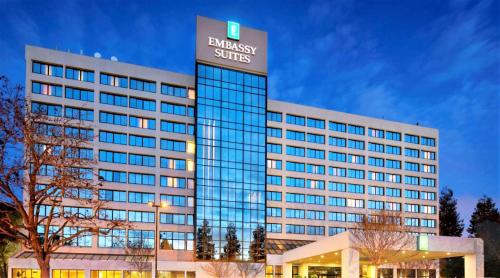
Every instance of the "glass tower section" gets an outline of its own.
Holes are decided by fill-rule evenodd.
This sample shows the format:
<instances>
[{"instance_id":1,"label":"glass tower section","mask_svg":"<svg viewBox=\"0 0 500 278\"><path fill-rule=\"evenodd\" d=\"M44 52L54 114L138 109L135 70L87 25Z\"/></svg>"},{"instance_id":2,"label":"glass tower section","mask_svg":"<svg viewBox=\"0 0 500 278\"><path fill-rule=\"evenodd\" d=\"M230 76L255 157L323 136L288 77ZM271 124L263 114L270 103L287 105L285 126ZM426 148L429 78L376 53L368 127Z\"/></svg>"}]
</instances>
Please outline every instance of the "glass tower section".
<instances>
[{"instance_id":1,"label":"glass tower section","mask_svg":"<svg viewBox=\"0 0 500 278\"><path fill-rule=\"evenodd\" d=\"M226 229L231 223L235 225L241 246L241 259L249 259L248 249L253 237L252 232L258 225L265 227L266 155L266 108L267 96L266 77L204 64L196 64L197 106L196 122L197 124L196 139L197 144L196 157L196 227L200 227L206 219L211 227L217 259L224 250Z\"/></svg>"}]
</instances>

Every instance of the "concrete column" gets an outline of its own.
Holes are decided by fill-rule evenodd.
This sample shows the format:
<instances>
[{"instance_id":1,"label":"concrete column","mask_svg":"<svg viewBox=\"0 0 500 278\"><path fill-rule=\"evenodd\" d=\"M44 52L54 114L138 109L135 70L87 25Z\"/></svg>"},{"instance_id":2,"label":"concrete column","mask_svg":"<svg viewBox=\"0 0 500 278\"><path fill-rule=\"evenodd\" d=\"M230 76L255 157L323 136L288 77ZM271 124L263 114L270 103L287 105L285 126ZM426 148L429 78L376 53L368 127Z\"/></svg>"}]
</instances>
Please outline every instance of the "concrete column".
<instances>
[{"instance_id":1,"label":"concrete column","mask_svg":"<svg viewBox=\"0 0 500 278\"><path fill-rule=\"evenodd\" d=\"M392 271L393 278L397 278L397 269L398 268L394 267L393 266Z\"/></svg>"},{"instance_id":2,"label":"concrete column","mask_svg":"<svg viewBox=\"0 0 500 278\"><path fill-rule=\"evenodd\" d=\"M91 278L91 270L88 266L84 271L84 276L87 278Z\"/></svg>"},{"instance_id":3,"label":"concrete column","mask_svg":"<svg viewBox=\"0 0 500 278\"><path fill-rule=\"evenodd\" d=\"M292 264L286 263L285 262L282 266L283 270L282 268L283 273L283 277L289 278L289 277L291 278L292 276Z\"/></svg>"},{"instance_id":4,"label":"concrete column","mask_svg":"<svg viewBox=\"0 0 500 278\"><path fill-rule=\"evenodd\" d=\"M472 278L483 278L484 276L484 255L482 254L476 254L478 253L464 256L464 271L465 277Z\"/></svg>"},{"instance_id":5,"label":"concrete column","mask_svg":"<svg viewBox=\"0 0 500 278\"><path fill-rule=\"evenodd\" d=\"M346 248L348 249L343 249L341 252L341 277L344 278L350 278L359 277L359 266L360 268L359 259L359 252L356 250L352 248Z\"/></svg>"}]
</instances>

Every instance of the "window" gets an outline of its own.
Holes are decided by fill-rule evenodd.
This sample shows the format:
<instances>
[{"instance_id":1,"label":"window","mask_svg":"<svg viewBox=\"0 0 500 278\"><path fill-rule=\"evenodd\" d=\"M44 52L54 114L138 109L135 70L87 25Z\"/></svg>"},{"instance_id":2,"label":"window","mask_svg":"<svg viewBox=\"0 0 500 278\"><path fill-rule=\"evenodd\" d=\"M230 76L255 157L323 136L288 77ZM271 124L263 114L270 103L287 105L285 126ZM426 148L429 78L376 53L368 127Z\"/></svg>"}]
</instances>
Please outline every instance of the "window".
<instances>
[{"instance_id":1,"label":"window","mask_svg":"<svg viewBox=\"0 0 500 278\"><path fill-rule=\"evenodd\" d=\"M330 206L334 206L345 207L346 205L346 200L345 198L335 197L329 197L329 200L328 205Z\"/></svg>"},{"instance_id":2,"label":"window","mask_svg":"<svg viewBox=\"0 0 500 278\"><path fill-rule=\"evenodd\" d=\"M182 159L178 159L172 158L161 157L160 163L160 167L174 170L186 170L186 160Z\"/></svg>"},{"instance_id":3,"label":"window","mask_svg":"<svg viewBox=\"0 0 500 278\"><path fill-rule=\"evenodd\" d=\"M372 128L368 128L368 136L371 137L380 138L384 138L384 131L382 130Z\"/></svg>"},{"instance_id":4,"label":"window","mask_svg":"<svg viewBox=\"0 0 500 278\"><path fill-rule=\"evenodd\" d=\"M168 231L164 231L160 232L160 249L173 250L192 250L193 246L192 239L191 239L187 241L185 240L189 237L186 235L192 235L192 233L177 232Z\"/></svg>"},{"instance_id":5,"label":"window","mask_svg":"<svg viewBox=\"0 0 500 278\"><path fill-rule=\"evenodd\" d=\"M287 208L286 211L286 218L294 218L305 219L305 210L301 209L295 209Z\"/></svg>"},{"instance_id":6,"label":"window","mask_svg":"<svg viewBox=\"0 0 500 278\"><path fill-rule=\"evenodd\" d=\"M329 139L329 145L333 146L342 147L346 147L346 139L342 138L334 137L330 136Z\"/></svg>"},{"instance_id":7,"label":"window","mask_svg":"<svg viewBox=\"0 0 500 278\"><path fill-rule=\"evenodd\" d=\"M423 159L431 160L435 160L435 152L427 151L421 151L421 156L419 156ZM418 156L418 153L417 154Z\"/></svg>"},{"instance_id":8,"label":"window","mask_svg":"<svg viewBox=\"0 0 500 278\"><path fill-rule=\"evenodd\" d=\"M382 210L384 209L384 203L385 202L381 201L368 200L368 207L369 209Z\"/></svg>"},{"instance_id":9,"label":"window","mask_svg":"<svg viewBox=\"0 0 500 278\"><path fill-rule=\"evenodd\" d=\"M329 129L333 131L340 132L346 132L346 124L342 123L334 122L330 121L329 124Z\"/></svg>"},{"instance_id":10,"label":"window","mask_svg":"<svg viewBox=\"0 0 500 278\"><path fill-rule=\"evenodd\" d=\"M100 189L99 192L99 200L109 201L120 202L126 202L126 192L124 191L112 190L108 190Z\"/></svg>"},{"instance_id":11,"label":"window","mask_svg":"<svg viewBox=\"0 0 500 278\"><path fill-rule=\"evenodd\" d=\"M85 278L85 272L84 270L64 269L56 269L52 270L52 277L55 278ZM24 277L22 278L32 278L30 277L22 276ZM17 277L19 277L21 276L17 276ZM16 276L12 276L15 277L16 277Z\"/></svg>"},{"instance_id":12,"label":"window","mask_svg":"<svg viewBox=\"0 0 500 278\"><path fill-rule=\"evenodd\" d=\"M325 127L325 121L323 120L311 118L307 118L307 126L310 127L321 129L324 129Z\"/></svg>"},{"instance_id":13,"label":"window","mask_svg":"<svg viewBox=\"0 0 500 278\"><path fill-rule=\"evenodd\" d=\"M310 235L324 235L325 233L325 228L322 226L307 226L307 234Z\"/></svg>"},{"instance_id":14,"label":"window","mask_svg":"<svg viewBox=\"0 0 500 278\"><path fill-rule=\"evenodd\" d=\"M348 142L348 147L354 149L364 150L364 142L362 141L355 140L349 139Z\"/></svg>"},{"instance_id":15,"label":"window","mask_svg":"<svg viewBox=\"0 0 500 278\"><path fill-rule=\"evenodd\" d=\"M329 212L328 219L329 221L333 221L344 222L346 221L346 214L341 212Z\"/></svg>"},{"instance_id":16,"label":"window","mask_svg":"<svg viewBox=\"0 0 500 278\"><path fill-rule=\"evenodd\" d=\"M127 107L127 96L117 95L119 94L113 94L105 92L100 92L99 99L100 99L100 103L105 104L112 105L116 106Z\"/></svg>"},{"instance_id":17,"label":"window","mask_svg":"<svg viewBox=\"0 0 500 278\"><path fill-rule=\"evenodd\" d=\"M93 141L94 136L93 131L92 129L78 128L70 127L66 127L65 129L65 133L67 136L71 136L76 138L85 139L83 140ZM50 132L50 128L49 130L46 132Z\"/></svg>"},{"instance_id":18,"label":"window","mask_svg":"<svg viewBox=\"0 0 500 278\"><path fill-rule=\"evenodd\" d=\"M186 188L186 178L175 177L161 176L160 179L160 186L165 187L178 188L182 188L182 189ZM194 183L193 180L189 179L190 183ZM195 186L192 186L189 188L193 187Z\"/></svg>"},{"instance_id":19,"label":"window","mask_svg":"<svg viewBox=\"0 0 500 278\"><path fill-rule=\"evenodd\" d=\"M61 97L62 95L62 86L43 83L37 82L32 82L32 93L35 94L39 94L51 96Z\"/></svg>"},{"instance_id":20,"label":"window","mask_svg":"<svg viewBox=\"0 0 500 278\"><path fill-rule=\"evenodd\" d=\"M305 186L305 180L301 178L286 177L286 186L291 187L295 187L304 188Z\"/></svg>"},{"instance_id":21,"label":"window","mask_svg":"<svg viewBox=\"0 0 500 278\"><path fill-rule=\"evenodd\" d=\"M169 121L161 120L161 130L167 132L175 133L186 134L186 124L182 123L175 122Z\"/></svg>"},{"instance_id":22,"label":"window","mask_svg":"<svg viewBox=\"0 0 500 278\"><path fill-rule=\"evenodd\" d=\"M153 212L138 211L134 211L130 210L129 212L128 210L128 218L129 222L151 223L154 223L155 221L155 213Z\"/></svg>"},{"instance_id":23,"label":"window","mask_svg":"<svg viewBox=\"0 0 500 278\"><path fill-rule=\"evenodd\" d=\"M83 101L92 102L94 101L94 93L93 91L75 88L70 87L66 87L65 90L65 97L71 99L79 100Z\"/></svg>"},{"instance_id":24,"label":"window","mask_svg":"<svg viewBox=\"0 0 500 278\"><path fill-rule=\"evenodd\" d=\"M301 116L299 116L287 114L286 117L286 121L288 124L292 124L296 125L305 126L305 117Z\"/></svg>"},{"instance_id":25,"label":"window","mask_svg":"<svg viewBox=\"0 0 500 278\"><path fill-rule=\"evenodd\" d=\"M185 105L182 105L171 103L162 102L161 105L161 112L164 113L175 115L186 116L187 114L187 110Z\"/></svg>"},{"instance_id":26,"label":"window","mask_svg":"<svg viewBox=\"0 0 500 278\"><path fill-rule=\"evenodd\" d=\"M89 70L78 69L69 67L66 67L66 78L69 79L93 83L94 81L94 72Z\"/></svg>"},{"instance_id":27,"label":"window","mask_svg":"<svg viewBox=\"0 0 500 278\"><path fill-rule=\"evenodd\" d=\"M281 176L267 175L267 184L276 185L281 186L282 184L282 178Z\"/></svg>"},{"instance_id":28,"label":"window","mask_svg":"<svg viewBox=\"0 0 500 278\"><path fill-rule=\"evenodd\" d=\"M429 214L436 214L436 208L435 206L421 205L420 206L420 213Z\"/></svg>"},{"instance_id":29,"label":"window","mask_svg":"<svg viewBox=\"0 0 500 278\"><path fill-rule=\"evenodd\" d=\"M300 147L288 146L286 146L286 153L287 155L303 157L305 156L305 149Z\"/></svg>"},{"instance_id":30,"label":"window","mask_svg":"<svg viewBox=\"0 0 500 278\"><path fill-rule=\"evenodd\" d=\"M396 188L392 188L388 187L386 189L386 196L393 197L401 197L401 189Z\"/></svg>"},{"instance_id":31,"label":"window","mask_svg":"<svg viewBox=\"0 0 500 278\"><path fill-rule=\"evenodd\" d=\"M342 227L329 227L329 236L332 236L336 234L341 233L346 231L346 228Z\"/></svg>"},{"instance_id":32,"label":"window","mask_svg":"<svg viewBox=\"0 0 500 278\"><path fill-rule=\"evenodd\" d=\"M136 135L130 134L129 137L129 145L132 146L142 147L149 148L156 148L156 139L155 137L151 137Z\"/></svg>"},{"instance_id":33,"label":"window","mask_svg":"<svg viewBox=\"0 0 500 278\"><path fill-rule=\"evenodd\" d=\"M414 176L405 176L405 184L416 185L420 184L419 183L419 178Z\"/></svg>"},{"instance_id":34,"label":"window","mask_svg":"<svg viewBox=\"0 0 500 278\"><path fill-rule=\"evenodd\" d=\"M314 195L307 195L307 196L306 200L307 204L324 205L325 203L325 198L324 196Z\"/></svg>"},{"instance_id":35,"label":"window","mask_svg":"<svg viewBox=\"0 0 500 278\"><path fill-rule=\"evenodd\" d=\"M346 175L350 178L359 179L364 179L365 170L352 169L348 169L348 175Z\"/></svg>"},{"instance_id":36,"label":"window","mask_svg":"<svg viewBox=\"0 0 500 278\"><path fill-rule=\"evenodd\" d=\"M311 133L308 133L307 136L307 142L320 144L324 144L325 143L325 139L324 135L315 134Z\"/></svg>"},{"instance_id":37,"label":"window","mask_svg":"<svg viewBox=\"0 0 500 278\"><path fill-rule=\"evenodd\" d=\"M270 233L281 233L282 231L282 224L274 223L267 223L266 226L266 231Z\"/></svg>"},{"instance_id":38,"label":"window","mask_svg":"<svg viewBox=\"0 0 500 278\"><path fill-rule=\"evenodd\" d=\"M423 186L431 187L435 187L436 180L431 178L420 178L420 185Z\"/></svg>"},{"instance_id":39,"label":"window","mask_svg":"<svg viewBox=\"0 0 500 278\"><path fill-rule=\"evenodd\" d=\"M348 161L349 163L358 164L365 164L364 158L365 158L364 156L360 155L355 155L349 154L348 157Z\"/></svg>"},{"instance_id":40,"label":"window","mask_svg":"<svg viewBox=\"0 0 500 278\"><path fill-rule=\"evenodd\" d=\"M347 207L362 208L364 208L364 200L356 199L347 199Z\"/></svg>"},{"instance_id":41,"label":"window","mask_svg":"<svg viewBox=\"0 0 500 278\"><path fill-rule=\"evenodd\" d=\"M267 167L270 169L274 169L281 170L282 168L282 162L283 161L279 160L268 159L267 162Z\"/></svg>"},{"instance_id":42,"label":"window","mask_svg":"<svg viewBox=\"0 0 500 278\"><path fill-rule=\"evenodd\" d=\"M287 130L286 133L286 139L293 140L301 141L305 141L305 133L303 132L295 131L291 130Z\"/></svg>"},{"instance_id":43,"label":"window","mask_svg":"<svg viewBox=\"0 0 500 278\"><path fill-rule=\"evenodd\" d=\"M404 141L408 143L419 144L419 136L415 135L407 134L406 133L404 137L405 139Z\"/></svg>"},{"instance_id":44,"label":"window","mask_svg":"<svg viewBox=\"0 0 500 278\"><path fill-rule=\"evenodd\" d=\"M401 183L401 175L395 174L386 173L385 176L385 180L386 182L395 183Z\"/></svg>"},{"instance_id":45,"label":"window","mask_svg":"<svg viewBox=\"0 0 500 278\"><path fill-rule=\"evenodd\" d=\"M136 192L129 191L128 194L128 202L131 203L137 203L146 204L149 202L154 202L155 198L155 194L154 193ZM170 202L169 205L171 205Z\"/></svg>"},{"instance_id":46,"label":"window","mask_svg":"<svg viewBox=\"0 0 500 278\"><path fill-rule=\"evenodd\" d=\"M267 114L267 120L270 121L278 122L282 122L282 114L283 113L279 112L268 111Z\"/></svg>"},{"instance_id":47,"label":"window","mask_svg":"<svg viewBox=\"0 0 500 278\"><path fill-rule=\"evenodd\" d=\"M280 192L271 191L267 191L267 198L265 198L269 201L282 201L282 193Z\"/></svg>"},{"instance_id":48,"label":"window","mask_svg":"<svg viewBox=\"0 0 500 278\"><path fill-rule=\"evenodd\" d=\"M397 160L395 160L387 159L386 162L386 166L387 168L396 169L401 169L401 161Z\"/></svg>"},{"instance_id":49,"label":"window","mask_svg":"<svg viewBox=\"0 0 500 278\"><path fill-rule=\"evenodd\" d=\"M62 106L60 105L47 104L43 103L36 102L32 102L31 105L31 112L48 116L60 117L62 114Z\"/></svg>"},{"instance_id":50,"label":"window","mask_svg":"<svg viewBox=\"0 0 500 278\"><path fill-rule=\"evenodd\" d=\"M129 107L131 108L144 110L149 111L156 111L156 104L155 100L151 100L138 98L134 97L130 97L129 100Z\"/></svg>"},{"instance_id":51,"label":"window","mask_svg":"<svg viewBox=\"0 0 500 278\"><path fill-rule=\"evenodd\" d=\"M291 234L304 234L305 232L305 227L304 225L300 225L288 224L286 226L286 233Z\"/></svg>"},{"instance_id":52,"label":"window","mask_svg":"<svg viewBox=\"0 0 500 278\"><path fill-rule=\"evenodd\" d=\"M156 93L156 82L152 81L143 80L130 77L130 89L143 91L148 92Z\"/></svg>"},{"instance_id":53,"label":"window","mask_svg":"<svg viewBox=\"0 0 500 278\"><path fill-rule=\"evenodd\" d=\"M106 229L101 229L101 233L99 233L98 240L98 247L103 248L122 248L125 246L126 236L126 231L123 229L114 229L108 232L107 231ZM117 272L115 271L105 271L106 273L113 272ZM111 276L107 278L113 277L116 275L109 275ZM100 274L99 277L103 277Z\"/></svg>"},{"instance_id":54,"label":"window","mask_svg":"<svg viewBox=\"0 0 500 278\"><path fill-rule=\"evenodd\" d=\"M136 184L143 185L154 186L155 184L155 175L151 174L135 173L128 173L128 183L131 184Z\"/></svg>"},{"instance_id":55,"label":"window","mask_svg":"<svg viewBox=\"0 0 500 278\"><path fill-rule=\"evenodd\" d=\"M155 239L154 238L154 231L150 230L133 230L129 229L128 232L128 244L130 244L136 242L140 242L143 244L144 248L153 248Z\"/></svg>"},{"instance_id":56,"label":"window","mask_svg":"<svg viewBox=\"0 0 500 278\"><path fill-rule=\"evenodd\" d=\"M100 84L108 85L111 86L124 88L128 88L128 78L123 76L114 75L103 73L101 73L100 76Z\"/></svg>"},{"instance_id":57,"label":"window","mask_svg":"<svg viewBox=\"0 0 500 278\"><path fill-rule=\"evenodd\" d=\"M325 188L325 181L321 180L312 180L308 179L306 182L306 187L312 189L317 189L324 190Z\"/></svg>"},{"instance_id":58,"label":"window","mask_svg":"<svg viewBox=\"0 0 500 278\"><path fill-rule=\"evenodd\" d=\"M325 151L323 150L312 149L308 148L307 151L307 156L308 158L323 159L325 158Z\"/></svg>"},{"instance_id":59,"label":"window","mask_svg":"<svg viewBox=\"0 0 500 278\"><path fill-rule=\"evenodd\" d=\"M286 202L291 203L305 203L305 196L304 194L292 193L286 193Z\"/></svg>"},{"instance_id":60,"label":"window","mask_svg":"<svg viewBox=\"0 0 500 278\"><path fill-rule=\"evenodd\" d=\"M347 215L347 222L362 222L364 218L364 216L363 214L349 213Z\"/></svg>"},{"instance_id":61,"label":"window","mask_svg":"<svg viewBox=\"0 0 500 278\"><path fill-rule=\"evenodd\" d=\"M346 185L345 183L333 182L330 181L328 186L328 190L331 191L346 192Z\"/></svg>"},{"instance_id":62,"label":"window","mask_svg":"<svg viewBox=\"0 0 500 278\"><path fill-rule=\"evenodd\" d=\"M134 154L130 153L129 156L129 164L132 165L142 166L151 167L155 167L155 156L146 155Z\"/></svg>"},{"instance_id":63,"label":"window","mask_svg":"<svg viewBox=\"0 0 500 278\"><path fill-rule=\"evenodd\" d=\"M161 84L161 94L178 97L185 98L187 98L187 91L185 87L176 86L167 84Z\"/></svg>"},{"instance_id":64,"label":"window","mask_svg":"<svg viewBox=\"0 0 500 278\"><path fill-rule=\"evenodd\" d=\"M401 141L401 133L398 132L386 131L386 139L391 140L397 141Z\"/></svg>"},{"instance_id":65,"label":"window","mask_svg":"<svg viewBox=\"0 0 500 278\"><path fill-rule=\"evenodd\" d=\"M384 159L382 158L373 157L369 157L368 161L368 165L373 166L380 167L384 167Z\"/></svg>"},{"instance_id":66,"label":"window","mask_svg":"<svg viewBox=\"0 0 500 278\"><path fill-rule=\"evenodd\" d=\"M368 150L373 152L377 152L384 153L384 146L383 144L379 144L370 142L368 144Z\"/></svg>"},{"instance_id":67,"label":"window","mask_svg":"<svg viewBox=\"0 0 500 278\"><path fill-rule=\"evenodd\" d=\"M419 211L419 205L415 204L405 204L405 212L418 213Z\"/></svg>"},{"instance_id":68,"label":"window","mask_svg":"<svg viewBox=\"0 0 500 278\"><path fill-rule=\"evenodd\" d=\"M94 111L90 109L77 108L73 107L65 107L65 117L67 118L80 120L85 121L93 121L94 119Z\"/></svg>"},{"instance_id":69,"label":"window","mask_svg":"<svg viewBox=\"0 0 500 278\"><path fill-rule=\"evenodd\" d=\"M269 143L267 145L267 152L272 153L281 154L282 152L282 148L281 144L277 144Z\"/></svg>"},{"instance_id":70,"label":"window","mask_svg":"<svg viewBox=\"0 0 500 278\"><path fill-rule=\"evenodd\" d=\"M286 170L289 171L301 172L305 172L305 165L306 164L302 163L288 161L286 163Z\"/></svg>"},{"instance_id":71,"label":"window","mask_svg":"<svg viewBox=\"0 0 500 278\"><path fill-rule=\"evenodd\" d=\"M346 170L345 168L335 167L330 166L329 169L329 174L330 176L334 176L345 177L346 175Z\"/></svg>"},{"instance_id":72,"label":"window","mask_svg":"<svg viewBox=\"0 0 500 278\"><path fill-rule=\"evenodd\" d=\"M419 219L417 218L405 218L405 225L408 226L418 227L419 225Z\"/></svg>"},{"instance_id":73,"label":"window","mask_svg":"<svg viewBox=\"0 0 500 278\"><path fill-rule=\"evenodd\" d=\"M98 218L104 220L108 220L125 221L126 219L126 210L105 209L104 209L100 209L98 214Z\"/></svg>"},{"instance_id":74,"label":"window","mask_svg":"<svg viewBox=\"0 0 500 278\"><path fill-rule=\"evenodd\" d=\"M384 195L384 187L374 186L369 186L368 189L368 194L373 195L385 196Z\"/></svg>"},{"instance_id":75,"label":"window","mask_svg":"<svg viewBox=\"0 0 500 278\"><path fill-rule=\"evenodd\" d=\"M364 127L355 125L348 125L348 133L352 134L363 135L364 135Z\"/></svg>"},{"instance_id":76,"label":"window","mask_svg":"<svg viewBox=\"0 0 500 278\"><path fill-rule=\"evenodd\" d=\"M334 152L330 151L329 154L329 160L333 161L342 162L346 162L346 154L344 153Z\"/></svg>"},{"instance_id":77,"label":"window","mask_svg":"<svg viewBox=\"0 0 500 278\"><path fill-rule=\"evenodd\" d=\"M401 155L401 147L389 145L386 145L386 153L396 155Z\"/></svg>"},{"instance_id":78,"label":"window","mask_svg":"<svg viewBox=\"0 0 500 278\"><path fill-rule=\"evenodd\" d=\"M419 150L417 149L405 148L405 156L409 157L413 157L418 158L419 156Z\"/></svg>"},{"instance_id":79,"label":"window","mask_svg":"<svg viewBox=\"0 0 500 278\"><path fill-rule=\"evenodd\" d=\"M126 145L127 143L127 135L123 133L119 133L107 131L104 131L100 130L99 133L99 141L102 142L116 144Z\"/></svg>"},{"instance_id":80,"label":"window","mask_svg":"<svg viewBox=\"0 0 500 278\"><path fill-rule=\"evenodd\" d=\"M127 162L127 154L123 152L118 152L103 150L99 150L99 161L104 162L122 164L126 164Z\"/></svg>"},{"instance_id":81,"label":"window","mask_svg":"<svg viewBox=\"0 0 500 278\"><path fill-rule=\"evenodd\" d=\"M436 226L436 220L432 219L422 219L420 221L421 223L421 227L435 228Z\"/></svg>"},{"instance_id":82,"label":"window","mask_svg":"<svg viewBox=\"0 0 500 278\"><path fill-rule=\"evenodd\" d=\"M434 165L421 164L421 171L427 173L436 173L436 166Z\"/></svg>"},{"instance_id":83,"label":"window","mask_svg":"<svg viewBox=\"0 0 500 278\"><path fill-rule=\"evenodd\" d=\"M99 179L102 179L103 181L112 182L122 183L126 183L126 172L119 171L105 170L100 169L99 172Z\"/></svg>"},{"instance_id":84,"label":"window","mask_svg":"<svg viewBox=\"0 0 500 278\"><path fill-rule=\"evenodd\" d=\"M160 223L163 224L168 224L185 225L186 221L185 222L186 217L184 214L164 213L160 213Z\"/></svg>"},{"instance_id":85,"label":"window","mask_svg":"<svg viewBox=\"0 0 500 278\"><path fill-rule=\"evenodd\" d=\"M179 141L167 139L161 139L161 144L160 148L164 150L166 150L178 152L186 152L186 142L184 141Z\"/></svg>"},{"instance_id":86,"label":"window","mask_svg":"<svg viewBox=\"0 0 500 278\"><path fill-rule=\"evenodd\" d=\"M424 137L422 135L421 140L421 144L423 145L430 146L434 147L436 144L435 140L434 138Z\"/></svg>"},{"instance_id":87,"label":"window","mask_svg":"<svg viewBox=\"0 0 500 278\"><path fill-rule=\"evenodd\" d=\"M267 207L266 212L267 210L267 216L270 217L282 217L282 209L277 207Z\"/></svg>"},{"instance_id":88,"label":"window","mask_svg":"<svg viewBox=\"0 0 500 278\"><path fill-rule=\"evenodd\" d=\"M419 191L413 190L405 190L405 198L412 199L419 199Z\"/></svg>"},{"instance_id":89,"label":"window","mask_svg":"<svg viewBox=\"0 0 500 278\"><path fill-rule=\"evenodd\" d=\"M386 202L385 205L385 209L391 211L401 211L401 203L390 202Z\"/></svg>"},{"instance_id":90,"label":"window","mask_svg":"<svg viewBox=\"0 0 500 278\"><path fill-rule=\"evenodd\" d=\"M116 125L127 126L127 115L100 111L99 117L100 119L100 123L105 123L112 124Z\"/></svg>"},{"instance_id":91,"label":"window","mask_svg":"<svg viewBox=\"0 0 500 278\"><path fill-rule=\"evenodd\" d=\"M368 180L383 181L384 181L384 173L380 172L376 172L370 171L368 173Z\"/></svg>"},{"instance_id":92,"label":"window","mask_svg":"<svg viewBox=\"0 0 500 278\"><path fill-rule=\"evenodd\" d=\"M356 184L348 184L348 192L351 193L364 194L364 185Z\"/></svg>"},{"instance_id":93,"label":"window","mask_svg":"<svg viewBox=\"0 0 500 278\"><path fill-rule=\"evenodd\" d=\"M129 126L134 127L146 129L156 130L156 120L154 119L145 118L141 117L133 116L129 116Z\"/></svg>"},{"instance_id":94,"label":"window","mask_svg":"<svg viewBox=\"0 0 500 278\"><path fill-rule=\"evenodd\" d=\"M418 172L419 170L419 165L418 163L406 162L405 163L405 170Z\"/></svg>"},{"instance_id":95,"label":"window","mask_svg":"<svg viewBox=\"0 0 500 278\"><path fill-rule=\"evenodd\" d=\"M272 137L278 138L282 138L282 129L280 128L267 127L267 136Z\"/></svg>"},{"instance_id":96,"label":"window","mask_svg":"<svg viewBox=\"0 0 500 278\"><path fill-rule=\"evenodd\" d=\"M425 200L436 200L436 194L435 192L431 192L421 191L420 194L420 199Z\"/></svg>"},{"instance_id":97,"label":"window","mask_svg":"<svg viewBox=\"0 0 500 278\"><path fill-rule=\"evenodd\" d=\"M63 77L63 67L59 65L48 64L46 63L33 61L32 66L32 72L35 73L40 74L57 77Z\"/></svg>"},{"instance_id":98,"label":"window","mask_svg":"<svg viewBox=\"0 0 500 278\"><path fill-rule=\"evenodd\" d=\"M168 205L171 206L185 207L188 206L188 201L186 197L185 196L173 195L163 195L163 193L160 197L162 202L167 202ZM192 197L188 197L191 198L192 200Z\"/></svg>"}]
</instances>

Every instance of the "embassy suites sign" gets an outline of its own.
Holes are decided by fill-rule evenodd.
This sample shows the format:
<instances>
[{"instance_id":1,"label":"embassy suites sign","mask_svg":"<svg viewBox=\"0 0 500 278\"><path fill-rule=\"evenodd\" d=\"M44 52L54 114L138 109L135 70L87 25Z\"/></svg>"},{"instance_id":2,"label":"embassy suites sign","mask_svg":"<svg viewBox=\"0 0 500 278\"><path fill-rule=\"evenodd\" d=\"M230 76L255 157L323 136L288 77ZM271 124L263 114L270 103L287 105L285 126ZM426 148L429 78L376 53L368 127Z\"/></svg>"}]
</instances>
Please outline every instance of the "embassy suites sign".
<instances>
[{"instance_id":1,"label":"embassy suites sign","mask_svg":"<svg viewBox=\"0 0 500 278\"><path fill-rule=\"evenodd\" d=\"M214 47L214 55L216 58L227 59L244 63L249 64L251 61L251 57L256 55L257 47L240 43L235 42L228 40L220 39L208 36L208 45Z\"/></svg>"},{"instance_id":2,"label":"embassy suites sign","mask_svg":"<svg viewBox=\"0 0 500 278\"><path fill-rule=\"evenodd\" d=\"M224 22L203 17L197 16L197 23L196 46L196 58L197 62L217 65L255 73L267 75L267 33L262 31L244 27L240 27L238 23L232 21Z\"/></svg>"}]
</instances>

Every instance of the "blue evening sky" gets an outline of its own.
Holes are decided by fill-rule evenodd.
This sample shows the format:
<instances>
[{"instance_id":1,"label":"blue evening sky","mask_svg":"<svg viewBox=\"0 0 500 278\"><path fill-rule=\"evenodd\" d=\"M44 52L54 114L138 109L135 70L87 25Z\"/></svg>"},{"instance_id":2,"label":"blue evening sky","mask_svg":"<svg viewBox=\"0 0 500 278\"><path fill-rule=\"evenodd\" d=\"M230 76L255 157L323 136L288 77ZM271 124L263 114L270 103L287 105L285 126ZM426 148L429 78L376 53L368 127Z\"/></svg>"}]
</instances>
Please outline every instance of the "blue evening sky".
<instances>
[{"instance_id":1,"label":"blue evening sky","mask_svg":"<svg viewBox=\"0 0 500 278\"><path fill-rule=\"evenodd\" d=\"M115 54L121 61L190 74L194 74L195 16L202 15L222 20L234 20L244 25L268 31L269 40L269 93L271 98L342 111L432 127L440 130L440 169L441 187L450 186L458 196L461 215L467 219L479 197L484 194L492 196L500 204L499 164L500 20L500 1L459 0L453 1L418 0L412 1L273 1L227 1L223 2L178 0L174 1L22 1L0 0L0 75L7 75L13 82L24 83L24 45L27 44L91 55L98 50L106 59Z\"/></svg>"}]
</instances>

